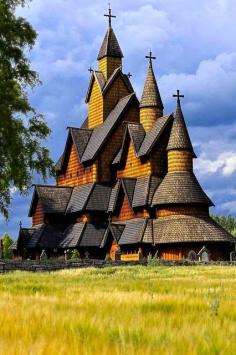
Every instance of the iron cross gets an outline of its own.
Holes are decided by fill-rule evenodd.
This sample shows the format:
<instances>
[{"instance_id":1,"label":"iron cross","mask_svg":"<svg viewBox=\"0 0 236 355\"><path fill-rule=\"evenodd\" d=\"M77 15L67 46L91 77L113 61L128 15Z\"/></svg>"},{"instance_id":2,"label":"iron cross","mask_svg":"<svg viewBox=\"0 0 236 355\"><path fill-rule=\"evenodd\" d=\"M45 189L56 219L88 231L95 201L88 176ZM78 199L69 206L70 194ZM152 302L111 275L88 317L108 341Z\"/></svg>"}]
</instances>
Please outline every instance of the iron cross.
<instances>
[{"instance_id":1,"label":"iron cross","mask_svg":"<svg viewBox=\"0 0 236 355\"><path fill-rule=\"evenodd\" d=\"M93 72L93 69L91 67L87 70L91 73Z\"/></svg>"},{"instance_id":2,"label":"iron cross","mask_svg":"<svg viewBox=\"0 0 236 355\"><path fill-rule=\"evenodd\" d=\"M180 90L177 90L177 94L174 94L173 97L177 97L177 101L180 105L180 98L184 98L184 95L180 94Z\"/></svg>"},{"instance_id":3,"label":"iron cross","mask_svg":"<svg viewBox=\"0 0 236 355\"><path fill-rule=\"evenodd\" d=\"M112 11L110 7L110 3L108 4L109 6L108 11L109 13L108 14L104 14L104 16L109 18L109 27L111 27L111 20L112 18L116 18L116 16L112 15Z\"/></svg>"},{"instance_id":4,"label":"iron cross","mask_svg":"<svg viewBox=\"0 0 236 355\"><path fill-rule=\"evenodd\" d=\"M127 74L128 78L132 77L132 74L130 72Z\"/></svg>"},{"instance_id":5,"label":"iron cross","mask_svg":"<svg viewBox=\"0 0 236 355\"><path fill-rule=\"evenodd\" d=\"M156 57L152 56L152 52L150 50L149 55L145 56L145 58L149 59L149 62L152 67L152 60L156 59Z\"/></svg>"}]
</instances>

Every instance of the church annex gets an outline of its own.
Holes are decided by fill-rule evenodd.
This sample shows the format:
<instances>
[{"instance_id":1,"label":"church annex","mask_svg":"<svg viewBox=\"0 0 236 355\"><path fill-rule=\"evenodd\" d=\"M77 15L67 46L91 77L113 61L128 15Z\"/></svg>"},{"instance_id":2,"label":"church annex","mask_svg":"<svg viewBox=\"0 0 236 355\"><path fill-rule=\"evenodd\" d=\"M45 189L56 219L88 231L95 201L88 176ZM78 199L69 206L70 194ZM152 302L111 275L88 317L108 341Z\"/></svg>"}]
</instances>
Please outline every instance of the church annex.
<instances>
[{"instance_id":1,"label":"church annex","mask_svg":"<svg viewBox=\"0 0 236 355\"><path fill-rule=\"evenodd\" d=\"M69 127L64 149L56 165L56 184L52 186L44 185L35 185L29 215L32 219L32 228L20 228L18 239L13 246L15 258L38 259L44 249L48 257L63 257L73 250L77 249L81 257L104 258L108 255L113 259L132 260L150 255L165 259L229 260L230 252L234 250L235 238L209 217L209 208L214 204L202 189L193 171L193 161L196 157L188 132L181 107L181 96L178 90L176 96L177 102L176 113L164 114L164 107L154 73L152 52L147 56L148 68L141 100L137 98L130 80L130 74L123 73L122 66L123 54L111 24L112 14L109 8L109 25L97 57L98 69L90 69L91 75L85 100L88 107L88 115L81 127Z\"/></svg>"}]
</instances>

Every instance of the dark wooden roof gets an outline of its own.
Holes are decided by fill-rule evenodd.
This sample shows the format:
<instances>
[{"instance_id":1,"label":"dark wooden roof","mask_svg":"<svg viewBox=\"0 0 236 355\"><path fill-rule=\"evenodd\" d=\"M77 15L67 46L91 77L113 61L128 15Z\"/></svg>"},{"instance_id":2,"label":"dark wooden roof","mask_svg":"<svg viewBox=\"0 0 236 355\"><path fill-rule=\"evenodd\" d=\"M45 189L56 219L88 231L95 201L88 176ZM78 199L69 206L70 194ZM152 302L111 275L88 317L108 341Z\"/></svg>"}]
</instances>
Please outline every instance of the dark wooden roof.
<instances>
[{"instance_id":1,"label":"dark wooden roof","mask_svg":"<svg viewBox=\"0 0 236 355\"><path fill-rule=\"evenodd\" d=\"M79 160L81 160L84 152L91 136L93 131L90 129L83 129L73 128L69 128L72 138L73 142L75 145L79 158Z\"/></svg>"},{"instance_id":2,"label":"dark wooden roof","mask_svg":"<svg viewBox=\"0 0 236 355\"><path fill-rule=\"evenodd\" d=\"M110 227L110 231L111 231L113 237L116 241L118 243L124 230L125 226L125 224L121 224L121 223L118 224L112 223Z\"/></svg>"},{"instance_id":3,"label":"dark wooden roof","mask_svg":"<svg viewBox=\"0 0 236 355\"><path fill-rule=\"evenodd\" d=\"M129 203L129 204L132 209L132 204L134 191L136 183L136 178L122 178L121 181L122 186L126 196L127 196Z\"/></svg>"},{"instance_id":4,"label":"dark wooden roof","mask_svg":"<svg viewBox=\"0 0 236 355\"><path fill-rule=\"evenodd\" d=\"M123 231L119 241L119 245L128 245L142 243L145 232L147 225L148 219L146 218L137 218L130 220L126 221L125 227ZM146 240L152 240L147 235ZM148 231L147 234L149 233Z\"/></svg>"},{"instance_id":5,"label":"dark wooden roof","mask_svg":"<svg viewBox=\"0 0 236 355\"><path fill-rule=\"evenodd\" d=\"M85 151L81 160L83 163L88 162L94 159L103 146L107 140L109 136L114 129L125 112L133 100L137 100L135 94L133 93L121 99L110 113L102 125L94 129Z\"/></svg>"},{"instance_id":6,"label":"dark wooden roof","mask_svg":"<svg viewBox=\"0 0 236 355\"><path fill-rule=\"evenodd\" d=\"M112 28L113 27L109 27L106 33L99 52L97 59L99 60L106 56L113 57L123 58L123 54L122 52L115 34Z\"/></svg>"},{"instance_id":7,"label":"dark wooden roof","mask_svg":"<svg viewBox=\"0 0 236 355\"><path fill-rule=\"evenodd\" d=\"M67 248L75 248L78 246L79 242L84 230L86 224L84 223L75 223L66 228L66 229L63 234L63 237L58 246L58 248L66 249Z\"/></svg>"},{"instance_id":8,"label":"dark wooden roof","mask_svg":"<svg viewBox=\"0 0 236 355\"><path fill-rule=\"evenodd\" d=\"M133 194L132 205L133 208L142 207L149 205L150 205L154 192L161 182L163 180L157 177L148 175L146 176L138 177L136 180L134 192Z\"/></svg>"},{"instance_id":9,"label":"dark wooden roof","mask_svg":"<svg viewBox=\"0 0 236 355\"><path fill-rule=\"evenodd\" d=\"M115 185L112 189L111 191L109 203L108 208L108 212L114 212L117 202L118 195L120 190L121 181L119 180L118 180Z\"/></svg>"},{"instance_id":10,"label":"dark wooden roof","mask_svg":"<svg viewBox=\"0 0 236 355\"><path fill-rule=\"evenodd\" d=\"M155 145L167 126L173 119L173 115L171 114L170 114L157 119L150 131L147 132L142 143L138 153L139 158L149 154L154 146Z\"/></svg>"},{"instance_id":11,"label":"dark wooden roof","mask_svg":"<svg viewBox=\"0 0 236 355\"><path fill-rule=\"evenodd\" d=\"M154 238L155 244L171 243L192 242L236 242L236 238L235 238L226 231L219 225L209 217L202 217L182 215L172 216L159 218L153 221L154 227Z\"/></svg>"},{"instance_id":12,"label":"dark wooden roof","mask_svg":"<svg viewBox=\"0 0 236 355\"><path fill-rule=\"evenodd\" d=\"M196 157L195 153L194 153L192 145L186 125L182 111L181 107L179 103L177 103L177 107L175 117L171 131L169 141L167 146L167 150L187 150L193 153L193 157Z\"/></svg>"},{"instance_id":13,"label":"dark wooden roof","mask_svg":"<svg viewBox=\"0 0 236 355\"><path fill-rule=\"evenodd\" d=\"M105 225L96 225L88 223L87 223L83 231L79 245L81 247L101 247L102 242L104 237L107 232L107 226Z\"/></svg>"},{"instance_id":14,"label":"dark wooden roof","mask_svg":"<svg viewBox=\"0 0 236 355\"><path fill-rule=\"evenodd\" d=\"M42 224L34 226L33 231L31 234L31 236L26 246L27 249L36 248L40 240L42 234L46 225L45 224Z\"/></svg>"},{"instance_id":15,"label":"dark wooden roof","mask_svg":"<svg viewBox=\"0 0 236 355\"><path fill-rule=\"evenodd\" d=\"M153 70L152 65L149 64L148 70L144 86L144 88L141 99L140 104L140 108L147 107L159 107L157 108L162 109L164 108L160 94L157 84L155 76Z\"/></svg>"},{"instance_id":16,"label":"dark wooden roof","mask_svg":"<svg viewBox=\"0 0 236 355\"><path fill-rule=\"evenodd\" d=\"M29 217L32 217L33 214L38 201L42 204L42 206L44 213L53 214L55 213L60 214L64 214L72 192L73 187L62 187L43 185L35 185L35 189L33 195L31 204L29 212Z\"/></svg>"},{"instance_id":17,"label":"dark wooden roof","mask_svg":"<svg viewBox=\"0 0 236 355\"><path fill-rule=\"evenodd\" d=\"M82 185L78 187L74 187L66 210L66 214L74 213L76 212L83 211L85 208L88 201L90 195L94 187L94 183L87 183L89 184Z\"/></svg>"},{"instance_id":18,"label":"dark wooden roof","mask_svg":"<svg viewBox=\"0 0 236 355\"><path fill-rule=\"evenodd\" d=\"M96 183L94 186L93 190L92 190L85 208L88 211L102 211L106 212L107 211L110 199L112 188L109 186Z\"/></svg>"},{"instance_id":19,"label":"dark wooden roof","mask_svg":"<svg viewBox=\"0 0 236 355\"><path fill-rule=\"evenodd\" d=\"M194 174L191 172L169 172L165 177L155 192L153 198L152 205L184 204L198 204L210 206L214 205L202 189Z\"/></svg>"}]
</instances>

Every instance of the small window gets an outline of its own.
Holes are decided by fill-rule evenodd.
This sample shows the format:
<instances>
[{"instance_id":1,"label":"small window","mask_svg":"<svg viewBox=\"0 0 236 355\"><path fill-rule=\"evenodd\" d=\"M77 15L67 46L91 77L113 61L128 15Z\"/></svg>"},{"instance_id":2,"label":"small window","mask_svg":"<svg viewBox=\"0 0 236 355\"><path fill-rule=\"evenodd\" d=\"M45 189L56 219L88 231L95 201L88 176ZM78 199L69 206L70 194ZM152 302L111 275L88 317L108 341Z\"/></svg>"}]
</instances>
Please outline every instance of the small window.
<instances>
[{"instance_id":1,"label":"small window","mask_svg":"<svg viewBox=\"0 0 236 355\"><path fill-rule=\"evenodd\" d=\"M203 247L199 252L197 255L198 255L200 261L208 262L210 260L210 256L209 252L205 246L203 246Z\"/></svg>"}]
</instances>

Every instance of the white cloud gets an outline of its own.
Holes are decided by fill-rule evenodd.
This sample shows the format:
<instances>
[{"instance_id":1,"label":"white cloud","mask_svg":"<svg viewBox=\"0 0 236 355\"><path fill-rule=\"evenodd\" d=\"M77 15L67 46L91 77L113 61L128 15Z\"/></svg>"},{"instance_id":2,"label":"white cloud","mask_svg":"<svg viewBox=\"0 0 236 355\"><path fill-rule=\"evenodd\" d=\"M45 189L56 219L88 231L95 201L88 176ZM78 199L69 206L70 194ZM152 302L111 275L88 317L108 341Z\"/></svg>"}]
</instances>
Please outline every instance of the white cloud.
<instances>
[{"instance_id":1,"label":"white cloud","mask_svg":"<svg viewBox=\"0 0 236 355\"><path fill-rule=\"evenodd\" d=\"M229 176L233 174L236 170L236 151L234 152L224 152L219 155L215 160L212 160L208 159L206 153L203 153L197 160L195 164L196 170L197 171L202 175L207 174L213 174L218 172L225 176Z\"/></svg>"}]
</instances>

